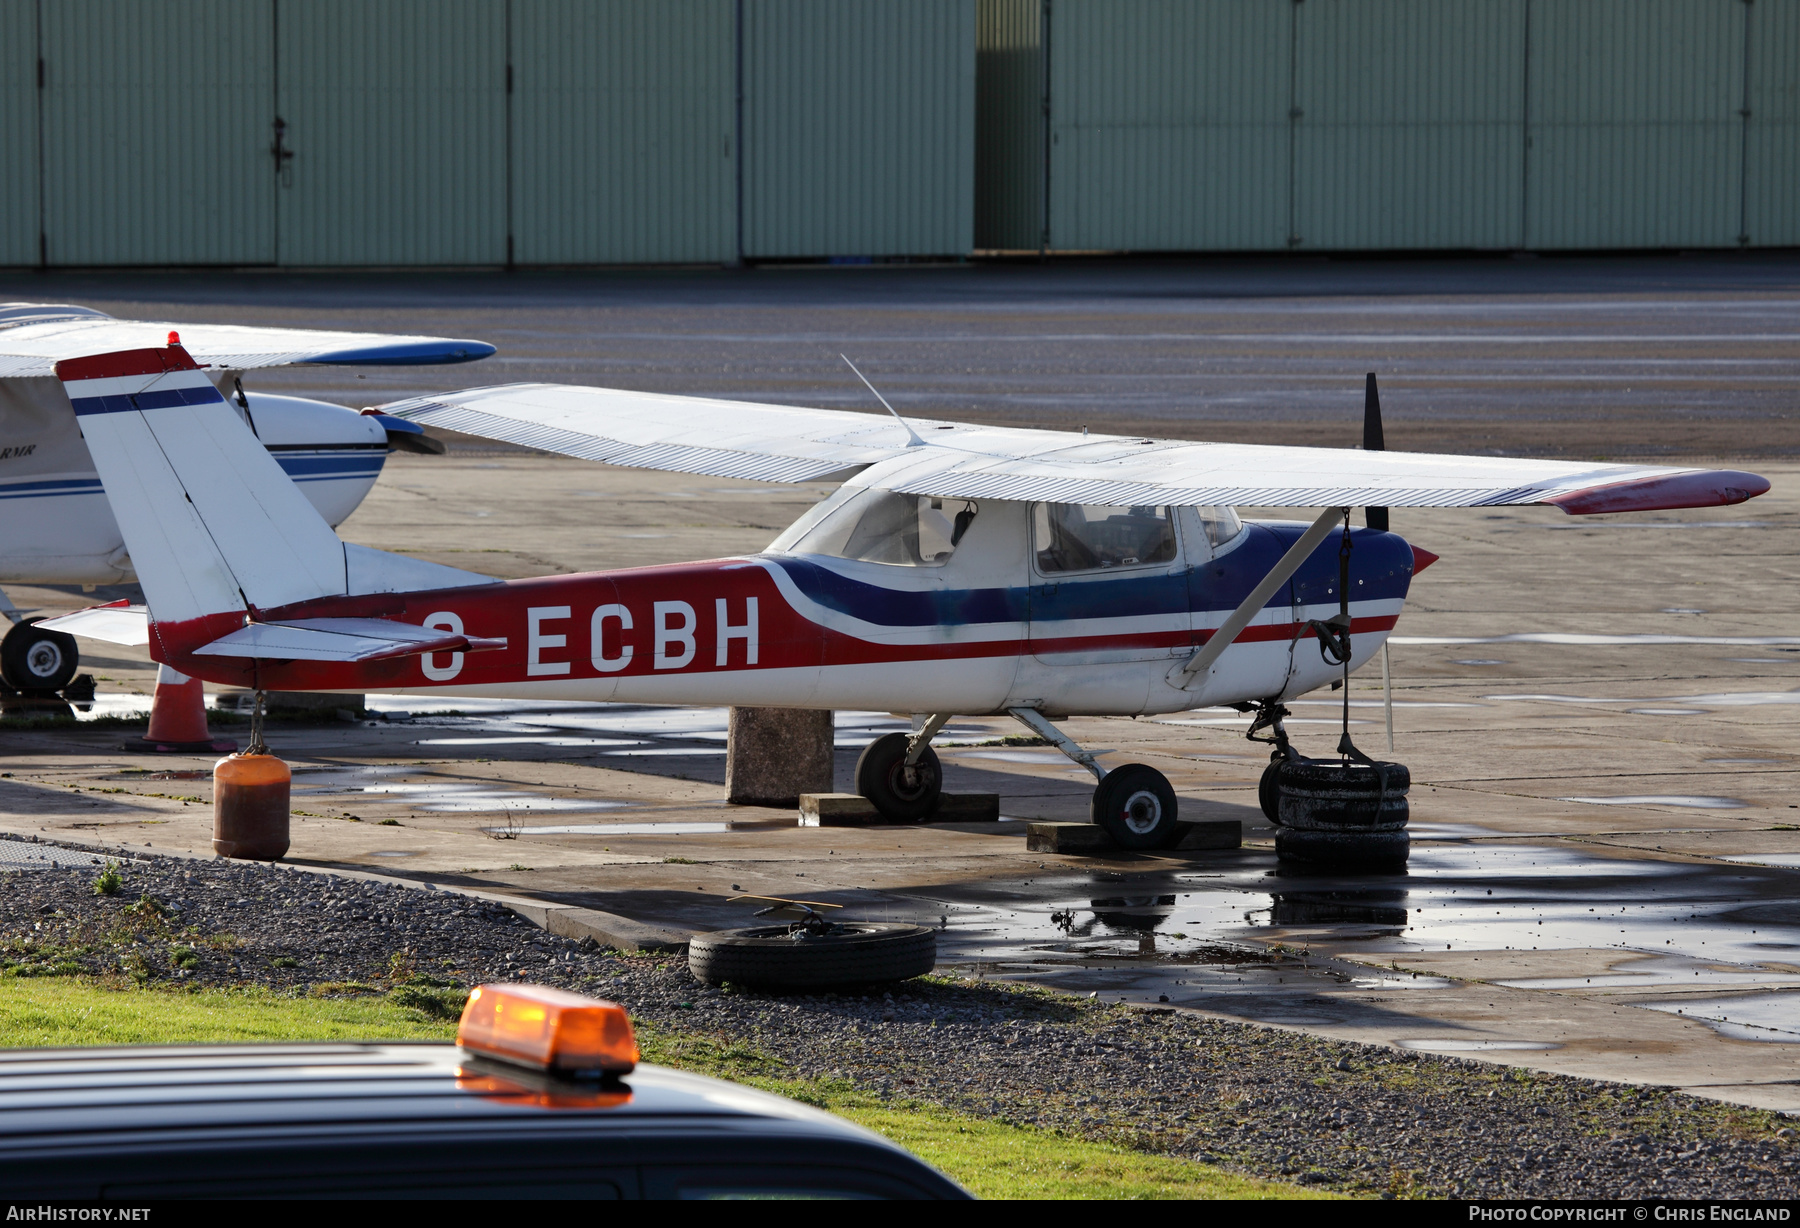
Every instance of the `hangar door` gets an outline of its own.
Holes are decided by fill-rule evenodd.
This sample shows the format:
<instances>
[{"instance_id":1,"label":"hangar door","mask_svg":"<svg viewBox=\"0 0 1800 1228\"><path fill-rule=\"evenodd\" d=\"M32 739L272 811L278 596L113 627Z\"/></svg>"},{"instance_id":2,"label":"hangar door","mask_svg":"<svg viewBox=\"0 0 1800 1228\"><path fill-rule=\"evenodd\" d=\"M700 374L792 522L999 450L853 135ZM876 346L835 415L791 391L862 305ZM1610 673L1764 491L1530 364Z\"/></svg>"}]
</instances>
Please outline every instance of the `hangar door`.
<instances>
[{"instance_id":1,"label":"hangar door","mask_svg":"<svg viewBox=\"0 0 1800 1228\"><path fill-rule=\"evenodd\" d=\"M490 0L390 0L378 5L352 0L310 0L304 5L275 5L275 117L281 124L282 161L276 192L276 260L283 265L492 265L506 262L506 9Z\"/></svg>"},{"instance_id":2,"label":"hangar door","mask_svg":"<svg viewBox=\"0 0 1800 1228\"><path fill-rule=\"evenodd\" d=\"M37 85L42 123L42 208L33 200L32 230L41 225L43 258L52 265L267 264L275 258L268 116L273 76L270 5L220 0L162 0L152 7L133 0L62 0L34 5L35 45L43 64ZM7 11L9 37L23 5ZM17 49L8 38L8 60Z\"/></svg>"}]
</instances>

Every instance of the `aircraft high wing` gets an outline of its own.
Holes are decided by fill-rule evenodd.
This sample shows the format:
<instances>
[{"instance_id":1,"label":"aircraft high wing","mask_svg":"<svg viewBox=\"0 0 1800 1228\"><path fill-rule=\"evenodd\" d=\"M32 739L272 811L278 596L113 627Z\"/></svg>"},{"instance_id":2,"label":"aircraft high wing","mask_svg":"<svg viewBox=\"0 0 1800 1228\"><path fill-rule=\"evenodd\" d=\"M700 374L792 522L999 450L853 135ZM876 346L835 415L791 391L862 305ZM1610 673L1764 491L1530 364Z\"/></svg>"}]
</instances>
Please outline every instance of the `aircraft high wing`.
<instances>
[{"instance_id":1,"label":"aircraft high wing","mask_svg":"<svg viewBox=\"0 0 1800 1228\"><path fill-rule=\"evenodd\" d=\"M131 581L135 571L114 513L54 370L57 360L105 349L161 346L177 335L257 439L328 524L335 526L351 514L372 487L390 450L432 450L419 426L316 400L244 391L243 373L289 364L410 365L467 362L494 353L487 343L438 337L117 319L91 308L60 304L0 303L0 532L0 584L98 585ZM0 678L13 690L57 691L74 677L78 662L76 644L67 636L33 629L0 593L0 608L15 624L0 645Z\"/></svg>"},{"instance_id":2,"label":"aircraft high wing","mask_svg":"<svg viewBox=\"0 0 1800 1228\"><path fill-rule=\"evenodd\" d=\"M1468 507L1547 503L1573 514L1710 506L1740 502L1768 490L1766 479L1736 471L1305 447L1207 443L964 424L913 418L900 421L863 413L734 402L560 385L519 384L410 399L381 406L379 412L410 421L617 465L791 483L860 474L856 481L900 493L940 497L1112 505Z\"/></svg>"}]
</instances>

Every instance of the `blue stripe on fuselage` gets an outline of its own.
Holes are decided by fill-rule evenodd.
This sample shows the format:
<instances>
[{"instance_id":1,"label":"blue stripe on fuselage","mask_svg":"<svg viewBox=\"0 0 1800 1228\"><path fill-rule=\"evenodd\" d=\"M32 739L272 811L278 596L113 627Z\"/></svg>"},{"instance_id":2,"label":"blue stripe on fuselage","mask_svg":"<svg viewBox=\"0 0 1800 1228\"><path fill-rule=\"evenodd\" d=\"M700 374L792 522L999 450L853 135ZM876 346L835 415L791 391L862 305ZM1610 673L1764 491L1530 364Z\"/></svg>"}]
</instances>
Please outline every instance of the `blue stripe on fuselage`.
<instances>
[{"instance_id":1,"label":"blue stripe on fuselage","mask_svg":"<svg viewBox=\"0 0 1800 1228\"><path fill-rule=\"evenodd\" d=\"M386 458L386 451L364 450L334 452L324 450L320 452L302 454L272 453L285 472L296 480L318 480L330 478L354 478L380 474Z\"/></svg>"},{"instance_id":2,"label":"blue stripe on fuselage","mask_svg":"<svg viewBox=\"0 0 1800 1228\"><path fill-rule=\"evenodd\" d=\"M98 478L88 479L75 479L28 481L0 485L0 499L31 497L53 497L67 495L87 495L104 493L102 484Z\"/></svg>"},{"instance_id":3,"label":"blue stripe on fuselage","mask_svg":"<svg viewBox=\"0 0 1800 1228\"><path fill-rule=\"evenodd\" d=\"M769 556L808 598L827 608L874 625L892 627L953 626L989 623L1140 617L1181 613L1189 609L1228 612L1240 604L1306 530L1301 525L1248 525L1247 539L1221 558L1175 574L1135 574L1079 573L1055 582L1037 581L1029 588L914 591L898 590L847 578L806 557ZM1357 528L1352 533L1351 600L1403 599L1409 587L1413 563L1411 547L1396 534ZM1336 603L1341 536L1333 535L1312 554L1287 587L1278 590L1268 605Z\"/></svg>"}]
</instances>

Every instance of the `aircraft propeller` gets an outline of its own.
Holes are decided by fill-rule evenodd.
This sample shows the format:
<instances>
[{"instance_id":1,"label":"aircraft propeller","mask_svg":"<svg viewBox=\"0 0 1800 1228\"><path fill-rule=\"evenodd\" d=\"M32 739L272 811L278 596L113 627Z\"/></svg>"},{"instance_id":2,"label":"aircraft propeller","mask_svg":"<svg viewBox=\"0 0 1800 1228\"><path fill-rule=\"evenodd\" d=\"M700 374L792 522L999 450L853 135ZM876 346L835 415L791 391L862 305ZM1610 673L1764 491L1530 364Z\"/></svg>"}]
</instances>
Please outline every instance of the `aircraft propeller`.
<instances>
[{"instance_id":1,"label":"aircraft propeller","mask_svg":"<svg viewBox=\"0 0 1800 1228\"><path fill-rule=\"evenodd\" d=\"M1372 372L1366 376L1363 439L1363 451L1385 451L1384 437L1376 375ZM1369 528L1385 531L1389 529L1388 508L1371 506L1365 509L1366 523Z\"/></svg>"},{"instance_id":2,"label":"aircraft propeller","mask_svg":"<svg viewBox=\"0 0 1800 1228\"><path fill-rule=\"evenodd\" d=\"M1385 451L1385 445L1376 374L1371 372L1366 375L1363 438L1363 451ZM1382 667L1383 697L1388 753L1394 753L1391 670L1388 645L1385 640L1382 645ZM1370 506L1365 509L1366 524L1370 529L1389 531L1388 508Z\"/></svg>"}]
</instances>

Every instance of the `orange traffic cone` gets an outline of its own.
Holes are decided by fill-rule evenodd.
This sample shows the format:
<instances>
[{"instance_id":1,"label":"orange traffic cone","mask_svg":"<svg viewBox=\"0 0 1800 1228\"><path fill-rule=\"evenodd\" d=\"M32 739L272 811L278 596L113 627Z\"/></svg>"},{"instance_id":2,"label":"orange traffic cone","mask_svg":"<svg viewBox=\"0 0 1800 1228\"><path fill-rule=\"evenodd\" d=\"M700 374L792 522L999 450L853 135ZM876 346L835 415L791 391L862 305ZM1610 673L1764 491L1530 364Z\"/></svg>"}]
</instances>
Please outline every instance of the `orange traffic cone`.
<instances>
[{"instance_id":1,"label":"orange traffic cone","mask_svg":"<svg viewBox=\"0 0 1800 1228\"><path fill-rule=\"evenodd\" d=\"M234 740L211 738L205 715L203 686L200 680L186 676L163 664L159 668L147 737L127 741L126 749L156 753L233 752L237 745Z\"/></svg>"}]
</instances>

